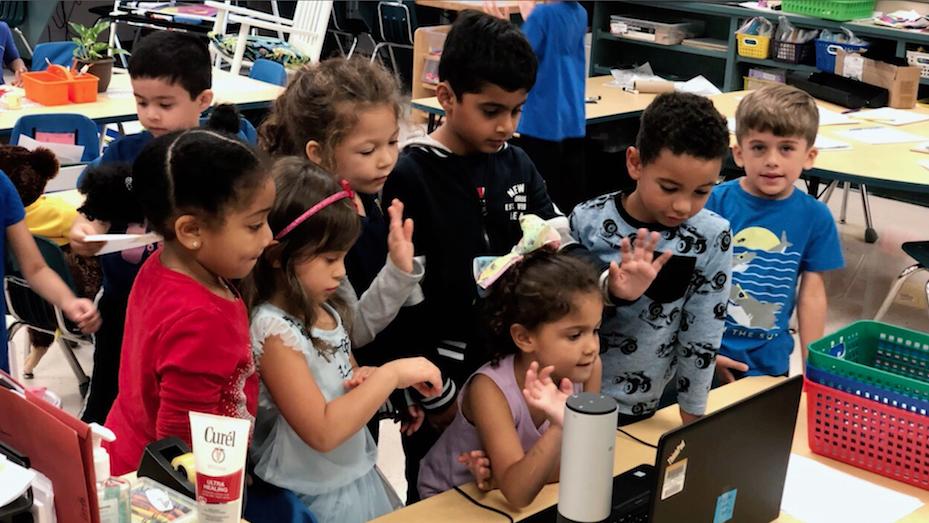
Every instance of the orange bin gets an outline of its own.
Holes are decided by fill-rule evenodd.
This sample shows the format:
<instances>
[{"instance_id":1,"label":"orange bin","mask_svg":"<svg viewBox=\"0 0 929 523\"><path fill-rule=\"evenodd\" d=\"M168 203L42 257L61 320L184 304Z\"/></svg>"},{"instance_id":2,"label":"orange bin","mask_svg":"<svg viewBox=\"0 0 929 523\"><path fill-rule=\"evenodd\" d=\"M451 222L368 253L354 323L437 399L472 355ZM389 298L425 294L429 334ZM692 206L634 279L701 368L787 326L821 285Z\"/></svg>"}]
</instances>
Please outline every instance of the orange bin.
<instances>
[{"instance_id":1,"label":"orange bin","mask_svg":"<svg viewBox=\"0 0 929 523\"><path fill-rule=\"evenodd\" d=\"M23 73L23 85L26 97L38 103L48 106L61 105L69 103L84 103L97 101L97 86L99 79L95 76L87 73L75 76L71 71L63 67L52 65L47 71L27 72Z\"/></svg>"}]
</instances>

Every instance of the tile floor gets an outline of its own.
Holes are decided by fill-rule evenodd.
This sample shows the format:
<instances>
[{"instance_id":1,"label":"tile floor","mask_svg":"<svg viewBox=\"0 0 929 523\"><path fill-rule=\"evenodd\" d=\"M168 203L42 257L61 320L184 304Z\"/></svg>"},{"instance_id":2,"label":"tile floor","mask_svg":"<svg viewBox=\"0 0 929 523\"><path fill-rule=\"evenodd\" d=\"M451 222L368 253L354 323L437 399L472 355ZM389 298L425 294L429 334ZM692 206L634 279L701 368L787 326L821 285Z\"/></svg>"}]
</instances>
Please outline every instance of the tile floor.
<instances>
[{"instance_id":1,"label":"tile floor","mask_svg":"<svg viewBox=\"0 0 929 523\"><path fill-rule=\"evenodd\" d=\"M826 275L826 284L830 305L827 326L828 333L853 321L873 317L898 273L913 261L900 250L901 242L917 240L929 240L929 231L925 228L929 220L929 209L875 197L871 199L872 210L880 237L876 244L866 244L863 239L864 222L858 195L852 193L849 205L848 223L839 225L847 268ZM35 370L35 377L27 385L47 387L61 397L64 409L76 413L80 408L80 401L76 380L59 349L54 347ZM923 272L911 278L883 321L922 331L929 331L929 316L924 289L927 282L927 273ZM404 463L397 425L382 421L379 464L402 498L406 491L403 469ZM24 329L14 340L15 368L21 368L25 335ZM78 351L78 358L89 375L92 362L92 348L86 347ZM833 213L838 216L841 194L837 192L830 203ZM799 352L795 351L792 363L792 374L800 371Z\"/></svg>"}]
</instances>

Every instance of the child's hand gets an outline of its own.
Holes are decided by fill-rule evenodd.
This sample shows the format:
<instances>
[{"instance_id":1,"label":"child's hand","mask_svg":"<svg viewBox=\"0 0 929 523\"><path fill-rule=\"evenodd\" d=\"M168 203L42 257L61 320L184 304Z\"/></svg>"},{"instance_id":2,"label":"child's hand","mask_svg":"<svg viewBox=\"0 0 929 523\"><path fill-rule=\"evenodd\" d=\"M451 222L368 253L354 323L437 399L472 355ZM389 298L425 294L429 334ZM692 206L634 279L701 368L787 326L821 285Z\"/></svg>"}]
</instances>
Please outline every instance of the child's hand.
<instances>
[{"instance_id":1,"label":"child's hand","mask_svg":"<svg viewBox=\"0 0 929 523\"><path fill-rule=\"evenodd\" d=\"M390 221L388 239L389 256L394 265L406 273L411 273L413 269L414 246L412 240L414 227L413 220L408 218L404 221L403 216L404 205L399 199L393 199L388 211Z\"/></svg>"},{"instance_id":2,"label":"child's hand","mask_svg":"<svg viewBox=\"0 0 929 523\"><path fill-rule=\"evenodd\" d=\"M733 369L745 373L750 369L747 364L738 361L719 354L716 359L716 373L717 375L723 383L731 383L736 381L735 377L732 372Z\"/></svg>"},{"instance_id":3,"label":"child's hand","mask_svg":"<svg viewBox=\"0 0 929 523\"><path fill-rule=\"evenodd\" d=\"M475 478L476 485L481 491L486 492L495 488L492 476L492 470L490 466L490 461L483 450L472 450L474 451L461 453L457 459L458 462L465 465Z\"/></svg>"},{"instance_id":4,"label":"child's hand","mask_svg":"<svg viewBox=\"0 0 929 523\"><path fill-rule=\"evenodd\" d=\"M342 382L347 392L348 391L354 389L363 383L376 371L377 367L371 367L366 366L362 367L357 367L353 369L352 377Z\"/></svg>"},{"instance_id":5,"label":"child's hand","mask_svg":"<svg viewBox=\"0 0 929 523\"><path fill-rule=\"evenodd\" d=\"M101 324L101 318L99 312L93 302L84 298L74 298L62 304L61 308L63 313L80 328L83 333L88 334L96 332L99 328Z\"/></svg>"},{"instance_id":6,"label":"child's hand","mask_svg":"<svg viewBox=\"0 0 929 523\"><path fill-rule=\"evenodd\" d=\"M609 269L608 288L612 295L624 300L632 301L638 299L648 288L654 280L660 270L671 257L671 251L665 251L659 258L654 258L654 252L660 237L658 232L649 232L643 228L637 231L634 247L630 248L628 238L623 238L621 245L621 265L611 261Z\"/></svg>"},{"instance_id":7,"label":"child's hand","mask_svg":"<svg viewBox=\"0 0 929 523\"><path fill-rule=\"evenodd\" d=\"M397 389L412 387L426 397L431 397L440 394L442 390L442 378L440 370L431 362L427 359L422 357L414 357L394 360L381 367L394 372L397 378Z\"/></svg>"},{"instance_id":8,"label":"child's hand","mask_svg":"<svg viewBox=\"0 0 929 523\"><path fill-rule=\"evenodd\" d=\"M538 373L538 363L533 361L527 371L523 390L523 394L529 406L542 411L554 426L562 427L566 400L574 392L572 383L566 377L561 380L560 386L556 387L551 377L555 366L547 366Z\"/></svg>"},{"instance_id":9,"label":"child's hand","mask_svg":"<svg viewBox=\"0 0 929 523\"><path fill-rule=\"evenodd\" d=\"M80 221L75 223L70 232L70 244L73 252L79 255L87 257L93 256L103 247L105 242L85 242L84 239L86 236L98 234L96 228L90 223Z\"/></svg>"},{"instance_id":10,"label":"child's hand","mask_svg":"<svg viewBox=\"0 0 929 523\"><path fill-rule=\"evenodd\" d=\"M422 425L425 419L425 414L422 408L417 405L410 405L408 408L410 419L402 422L400 428L401 433L407 436L410 436L418 430Z\"/></svg>"}]
</instances>

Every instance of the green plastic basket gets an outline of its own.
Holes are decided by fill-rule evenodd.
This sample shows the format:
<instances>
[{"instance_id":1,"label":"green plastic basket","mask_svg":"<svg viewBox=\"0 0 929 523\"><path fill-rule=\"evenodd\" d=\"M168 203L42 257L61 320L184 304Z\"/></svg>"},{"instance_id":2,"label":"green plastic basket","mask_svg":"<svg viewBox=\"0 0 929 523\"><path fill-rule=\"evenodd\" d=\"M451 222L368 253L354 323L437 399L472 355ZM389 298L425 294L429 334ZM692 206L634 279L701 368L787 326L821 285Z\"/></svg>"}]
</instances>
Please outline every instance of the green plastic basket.
<instances>
[{"instance_id":1,"label":"green plastic basket","mask_svg":"<svg viewBox=\"0 0 929 523\"><path fill-rule=\"evenodd\" d=\"M857 321L832 334L814 342L809 346L808 364L825 371L890 390L925 401L929 401L929 334L873 321Z\"/></svg>"},{"instance_id":2,"label":"green plastic basket","mask_svg":"<svg viewBox=\"0 0 929 523\"><path fill-rule=\"evenodd\" d=\"M785 12L838 21L846 21L872 17L875 6L877 0L783 0L781 9Z\"/></svg>"}]
</instances>

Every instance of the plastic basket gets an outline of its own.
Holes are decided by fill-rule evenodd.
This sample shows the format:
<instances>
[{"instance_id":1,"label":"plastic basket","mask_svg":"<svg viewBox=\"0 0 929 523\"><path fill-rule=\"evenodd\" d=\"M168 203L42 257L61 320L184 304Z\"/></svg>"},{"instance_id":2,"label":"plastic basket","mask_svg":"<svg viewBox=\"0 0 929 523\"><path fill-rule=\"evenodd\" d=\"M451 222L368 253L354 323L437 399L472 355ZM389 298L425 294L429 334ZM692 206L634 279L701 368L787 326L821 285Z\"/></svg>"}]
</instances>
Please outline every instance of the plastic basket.
<instances>
[{"instance_id":1,"label":"plastic basket","mask_svg":"<svg viewBox=\"0 0 929 523\"><path fill-rule=\"evenodd\" d=\"M889 406L901 409L924 416L929 415L929 402L919 399L906 396L899 393L828 372L808 365L806 369L806 377L816 383Z\"/></svg>"},{"instance_id":2,"label":"plastic basket","mask_svg":"<svg viewBox=\"0 0 929 523\"><path fill-rule=\"evenodd\" d=\"M23 73L23 86L26 97L40 104L47 106L63 105L69 103L69 81L48 71L39 71L37 72L27 72Z\"/></svg>"},{"instance_id":3,"label":"plastic basket","mask_svg":"<svg viewBox=\"0 0 929 523\"><path fill-rule=\"evenodd\" d=\"M768 80L746 76L743 76L743 90L753 90L761 88L770 85L781 85L781 83L770 80Z\"/></svg>"},{"instance_id":4,"label":"plastic basket","mask_svg":"<svg viewBox=\"0 0 929 523\"><path fill-rule=\"evenodd\" d=\"M69 98L72 103L84 103L95 102L97 99L99 78L89 73L85 73L75 77L70 81L68 90Z\"/></svg>"},{"instance_id":5,"label":"plastic basket","mask_svg":"<svg viewBox=\"0 0 929 523\"><path fill-rule=\"evenodd\" d=\"M765 59L769 56L770 41L770 37L766 36L737 33L737 51L740 56L759 59Z\"/></svg>"},{"instance_id":6,"label":"plastic basket","mask_svg":"<svg viewBox=\"0 0 929 523\"><path fill-rule=\"evenodd\" d=\"M834 73L835 69L836 55L839 49L843 49L847 52L866 51L869 45L868 43L861 45L844 43L815 39L816 59L816 66L819 70L830 73Z\"/></svg>"},{"instance_id":7,"label":"plastic basket","mask_svg":"<svg viewBox=\"0 0 929 523\"><path fill-rule=\"evenodd\" d=\"M929 455L927 451L929 436L929 417L912 413L821 385L809 380L805 380L807 399L808 443L812 452L906 483L929 490Z\"/></svg>"},{"instance_id":8,"label":"plastic basket","mask_svg":"<svg viewBox=\"0 0 929 523\"><path fill-rule=\"evenodd\" d=\"M845 21L872 17L876 0L783 0L781 7L784 12L801 14L814 17L838 21Z\"/></svg>"},{"instance_id":9,"label":"plastic basket","mask_svg":"<svg viewBox=\"0 0 929 523\"><path fill-rule=\"evenodd\" d=\"M796 64L805 64L812 65L815 60L815 49L813 40L805 42L799 43L774 40L772 46L772 58L777 61Z\"/></svg>"},{"instance_id":10,"label":"plastic basket","mask_svg":"<svg viewBox=\"0 0 929 523\"><path fill-rule=\"evenodd\" d=\"M929 402L929 335L919 332L873 321L858 321L809 345L808 364L821 370L909 397Z\"/></svg>"}]
</instances>

